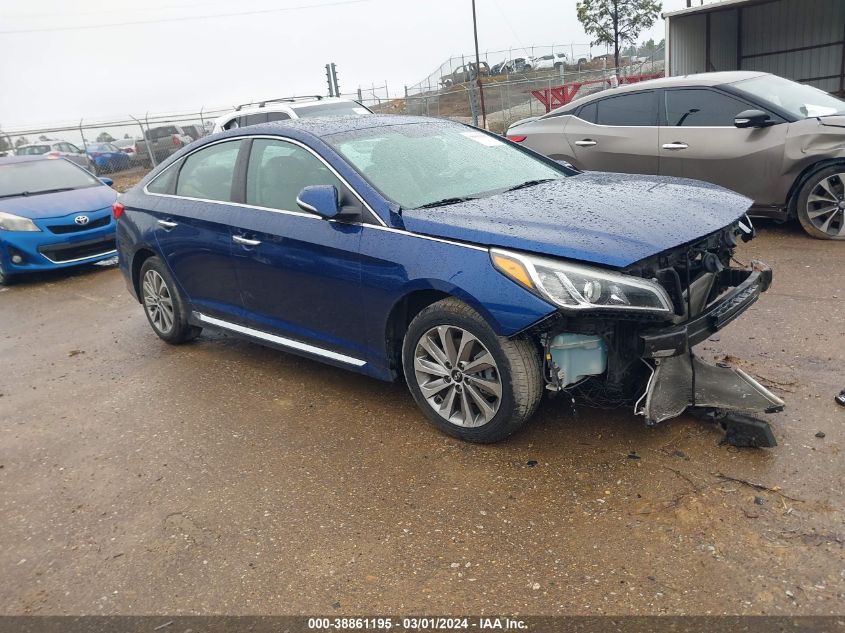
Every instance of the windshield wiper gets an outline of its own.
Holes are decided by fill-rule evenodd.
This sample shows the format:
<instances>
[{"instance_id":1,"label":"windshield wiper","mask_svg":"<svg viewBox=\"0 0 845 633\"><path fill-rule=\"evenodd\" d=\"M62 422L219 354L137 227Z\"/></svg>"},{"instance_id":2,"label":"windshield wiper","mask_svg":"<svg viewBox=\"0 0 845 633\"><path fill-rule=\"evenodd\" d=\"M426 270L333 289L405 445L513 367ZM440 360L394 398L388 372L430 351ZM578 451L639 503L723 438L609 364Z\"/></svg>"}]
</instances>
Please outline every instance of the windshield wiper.
<instances>
[{"instance_id":1,"label":"windshield wiper","mask_svg":"<svg viewBox=\"0 0 845 633\"><path fill-rule=\"evenodd\" d=\"M477 198L469 196L463 197L454 197L446 198L432 202L416 207L418 209L422 209L431 208L450 205L477 199Z\"/></svg>"},{"instance_id":2,"label":"windshield wiper","mask_svg":"<svg viewBox=\"0 0 845 633\"><path fill-rule=\"evenodd\" d=\"M65 187L63 188L58 188L34 191L26 191L15 193L0 195L0 198L19 197L19 196L26 197L36 195L60 192L75 190L73 187Z\"/></svg>"},{"instance_id":3,"label":"windshield wiper","mask_svg":"<svg viewBox=\"0 0 845 633\"><path fill-rule=\"evenodd\" d=\"M522 183L518 185L512 187L505 190L505 192L508 192L530 187L557 179L551 178L547 178L545 179L540 179L530 180Z\"/></svg>"}]
</instances>

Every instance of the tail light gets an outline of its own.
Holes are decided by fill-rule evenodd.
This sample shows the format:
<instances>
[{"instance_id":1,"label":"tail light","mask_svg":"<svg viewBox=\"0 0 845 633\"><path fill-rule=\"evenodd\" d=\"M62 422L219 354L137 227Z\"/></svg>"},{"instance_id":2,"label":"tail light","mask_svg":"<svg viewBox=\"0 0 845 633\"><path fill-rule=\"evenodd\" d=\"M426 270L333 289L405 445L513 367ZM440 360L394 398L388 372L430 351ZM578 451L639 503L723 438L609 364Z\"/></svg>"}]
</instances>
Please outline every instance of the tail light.
<instances>
[{"instance_id":1,"label":"tail light","mask_svg":"<svg viewBox=\"0 0 845 633\"><path fill-rule=\"evenodd\" d=\"M181 141L178 135L174 134L173 136L172 134L172 141L174 146L179 147L181 146Z\"/></svg>"},{"instance_id":2,"label":"tail light","mask_svg":"<svg viewBox=\"0 0 845 633\"><path fill-rule=\"evenodd\" d=\"M125 206L121 202L115 201L112 206L113 216L116 221L124 214Z\"/></svg>"},{"instance_id":3,"label":"tail light","mask_svg":"<svg viewBox=\"0 0 845 633\"><path fill-rule=\"evenodd\" d=\"M507 139L519 143L523 142L527 137L526 135L507 135Z\"/></svg>"},{"instance_id":4,"label":"tail light","mask_svg":"<svg viewBox=\"0 0 845 633\"><path fill-rule=\"evenodd\" d=\"M56 151L52 151L45 154L46 158L52 159L59 158L60 156L60 152Z\"/></svg>"}]
</instances>

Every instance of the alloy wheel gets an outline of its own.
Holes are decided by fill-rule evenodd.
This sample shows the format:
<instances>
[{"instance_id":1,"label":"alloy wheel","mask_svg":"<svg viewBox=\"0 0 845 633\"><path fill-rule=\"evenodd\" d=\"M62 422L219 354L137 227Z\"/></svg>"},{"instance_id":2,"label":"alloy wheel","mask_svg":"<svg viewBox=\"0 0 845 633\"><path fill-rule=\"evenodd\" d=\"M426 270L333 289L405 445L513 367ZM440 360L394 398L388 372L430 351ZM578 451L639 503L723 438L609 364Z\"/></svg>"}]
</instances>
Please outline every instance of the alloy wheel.
<instances>
[{"instance_id":1,"label":"alloy wheel","mask_svg":"<svg viewBox=\"0 0 845 633\"><path fill-rule=\"evenodd\" d=\"M502 391L501 377L493 356L477 337L460 327L442 325L430 329L418 341L414 355L415 378L424 398L439 416L453 424L464 427L478 427L489 423L496 414L501 403Z\"/></svg>"},{"instance_id":2,"label":"alloy wheel","mask_svg":"<svg viewBox=\"0 0 845 633\"><path fill-rule=\"evenodd\" d=\"M822 179L811 191L807 201L807 216L812 225L821 231L833 237L845 235L845 173L837 173Z\"/></svg>"},{"instance_id":3,"label":"alloy wheel","mask_svg":"<svg viewBox=\"0 0 845 633\"><path fill-rule=\"evenodd\" d=\"M174 311L173 300L169 289L163 277L155 270L150 269L145 273L142 284L142 292L145 309L154 327L164 334L168 333L173 328L174 320Z\"/></svg>"}]
</instances>

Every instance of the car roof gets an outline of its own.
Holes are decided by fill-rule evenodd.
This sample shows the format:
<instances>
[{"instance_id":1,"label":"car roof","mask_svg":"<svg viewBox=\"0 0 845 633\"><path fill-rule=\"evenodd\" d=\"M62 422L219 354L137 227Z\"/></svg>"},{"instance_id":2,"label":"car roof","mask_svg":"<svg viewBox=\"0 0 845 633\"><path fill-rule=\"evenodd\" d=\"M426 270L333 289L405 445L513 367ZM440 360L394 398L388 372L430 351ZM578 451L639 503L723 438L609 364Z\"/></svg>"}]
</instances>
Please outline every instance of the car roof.
<instances>
[{"instance_id":1,"label":"car roof","mask_svg":"<svg viewBox=\"0 0 845 633\"><path fill-rule=\"evenodd\" d=\"M569 104L556 109L541 118L547 117L552 114L562 114L570 111L585 104L604 97L646 90L675 87L706 87L717 86L767 75L768 73L752 71L724 71L720 72L703 73L659 78L630 84L624 84L614 88L609 88L575 100Z\"/></svg>"},{"instance_id":2,"label":"car roof","mask_svg":"<svg viewBox=\"0 0 845 633\"><path fill-rule=\"evenodd\" d=\"M0 164L17 163L37 161L58 160L66 160L62 158L49 158L43 155L22 155L20 156L14 156L0 157Z\"/></svg>"},{"instance_id":3,"label":"car roof","mask_svg":"<svg viewBox=\"0 0 845 633\"><path fill-rule=\"evenodd\" d=\"M277 134L286 129L292 129L310 134L317 137L321 137L364 129L424 123L462 125L453 121L429 117L383 114L374 114L365 117L352 115L298 119L293 119L251 126L230 131L243 133L266 134L270 133Z\"/></svg>"},{"instance_id":4,"label":"car roof","mask_svg":"<svg viewBox=\"0 0 845 633\"><path fill-rule=\"evenodd\" d=\"M27 147L31 147L56 144L60 142L67 142L55 139L49 139L45 141L39 141L37 142L24 144L16 147L15 149L19 149Z\"/></svg>"}]
</instances>

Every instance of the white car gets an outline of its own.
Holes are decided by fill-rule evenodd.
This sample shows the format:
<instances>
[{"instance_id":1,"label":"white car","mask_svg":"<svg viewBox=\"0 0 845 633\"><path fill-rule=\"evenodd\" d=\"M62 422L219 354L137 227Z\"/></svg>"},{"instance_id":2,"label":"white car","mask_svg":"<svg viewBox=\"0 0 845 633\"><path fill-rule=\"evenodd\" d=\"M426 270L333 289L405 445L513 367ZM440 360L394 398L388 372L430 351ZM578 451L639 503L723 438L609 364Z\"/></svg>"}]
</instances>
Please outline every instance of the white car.
<instances>
[{"instance_id":1,"label":"white car","mask_svg":"<svg viewBox=\"0 0 845 633\"><path fill-rule=\"evenodd\" d=\"M15 148L15 154L19 156L28 155L44 155L51 158L65 158L95 174L95 165L84 150L70 143L60 140L45 140L47 141L23 145Z\"/></svg>"},{"instance_id":2,"label":"white car","mask_svg":"<svg viewBox=\"0 0 845 633\"><path fill-rule=\"evenodd\" d=\"M243 104L236 107L233 111L219 117L213 122L212 133L258 124L290 119L351 115L367 115L372 113L369 109L356 101L340 98L331 97L311 96L312 97L294 97L268 100L263 102Z\"/></svg>"},{"instance_id":3,"label":"white car","mask_svg":"<svg viewBox=\"0 0 845 633\"><path fill-rule=\"evenodd\" d=\"M565 53L555 53L533 58L533 66L534 70L539 70L558 69L566 63L567 57Z\"/></svg>"}]
</instances>

